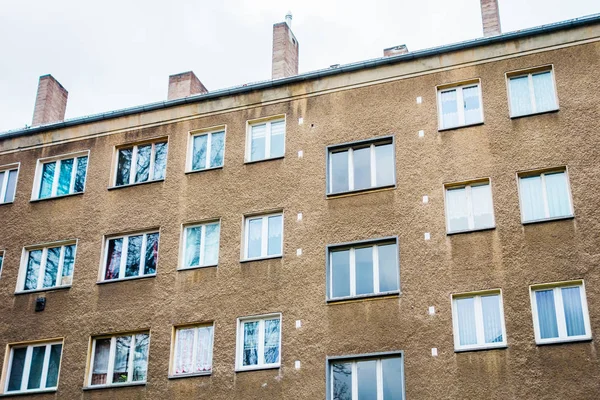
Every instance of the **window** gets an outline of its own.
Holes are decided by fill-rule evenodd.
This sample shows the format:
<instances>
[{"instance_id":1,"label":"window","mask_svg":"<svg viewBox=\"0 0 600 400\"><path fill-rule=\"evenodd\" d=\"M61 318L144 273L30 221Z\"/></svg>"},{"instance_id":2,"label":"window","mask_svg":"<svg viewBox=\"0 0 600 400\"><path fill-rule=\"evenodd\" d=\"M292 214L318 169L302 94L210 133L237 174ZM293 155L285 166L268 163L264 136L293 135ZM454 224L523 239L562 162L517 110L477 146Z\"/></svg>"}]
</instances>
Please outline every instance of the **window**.
<instances>
[{"instance_id":1,"label":"window","mask_svg":"<svg viewBox=\"0 0 600 400\"><path fill-rule=\"evenodd\" d=\"M281 328L281 314L272 315L238 320L237 370L242 370L268 368L275 368L280 366Z\"/></svg>"},{"instance_id":2,"label":"window","mask_svg":"<svg viewBox=\"0 0 600 400\"><path fill-rule=\"evenodd\" d=\"M591 339L591 330L583 281L575 281L556 284L540 285L531 287L531 299L533 314L535 336L537 344L543 344Z\"/></svg>"},{"instance_id":3,"label":"window","mask_svg":"<svg viewBox=\"0 0 600 400\"><path fill-rule=\"evenodd\" d=\"M439 129L446 129L477 124L483 122L483 112L480 85L479 83L466 84L466 85L450 87L451 88L438 89L439 114Z\"/></svg>"},{"instance_id":4,"label":"window","mask_svg":"<svg viewBox=\"0 0 600 400\"><path fill-rule=\"evenodd\" d=\"M19 167L17 163L16 165L12 165L0 167L0 204L11 203L14 201Z\"/></svg>"},{"instance_id":5,"label":"window","mask_svg":"<svg viewBox=\"0 0 600 400\"><path fill-rule=\"evenodd\" d=\"M128 334L94 338L92 344L91 369L88 384L90 386L129 384L138 382L142 383L146 381L147 373L148 354L150 337L148 332Z\"/></svg>"},{"instance_id":6,"label":"window","mask_svg":"<svg viewBox=\"0 0 600 400\"><path fill-rule=\"evenodd\" d=\"M174 354L171 375L176 376L203 375L210 374L212 370L213 336L213 325L201 325L197 326L178 327L175 331L175 339Z\"/></svg>"},{"instance_id":7,"label":"window","mask_svg":"<svg viewBox=\"0 0 600 400\"><path fill-rule=\"evenodd\" d=\"M21 344L10 346L10 353L8 357L8 365L4 394L56 390L58 383L62 351L62 341L53 342L29 344Z\"/></svg>"},{"instance_id":8,"label":"window","mask_svg":"<svg viewBox=\"0 0 600 400\"><path fill-rule=\"evenodd\" d=\"M274 158L283 157L285 149L285 118L260 122L249 122L246 154L246 158L248 162L264 160Z\"/></svg>"},{"instance_id":9,"label":"window","mask_svg":"<svg viewBox=\"0 0 600 400\"><path fill-rule=\"evenodd\" d=\"M76 251L76 242L65 242L41 246L36 246L28 247L24 249L18 283L17 292L21 292L41 290L64 287L69 287L72 283Z\"/></svg>"},{"instance_id":10,"label":"window","mask_svg":"<svg viewBox=\"0 0 600 400\"><path fill-rule=\"evenodd\" d=\"M283 213L276 213L278 214L263 215L248 217L245 218L245 235L244 258L246 260L274 257L278 257L282 256L283 239Z\"/></svg>"},{"instance_id":11,"label":"window","mask_svg":"<svg viewBox=\"0 0 600 400\"><path fill-rule=\"evenodd\" d=\"M153 181L163 180L165 176L167 157L168 144L166 140L151 143L147 143L119 148L117 152L115 182L115 186L121 186Z\"/></svg>"},{"instance_id":12,"label":"window","mask_svg":"<svg viewBox=\"0 0 600 400\"><path fill-rule=\"evenodd\" d=\"M502 347L506 346L506 338L504 322L502 299L500 291L492 291L473 294L454 295L452 299L453 313L454 343L455 351L472 350Z\"/></svg>"},{"instance_id":13,"label":"window","mask_svg":"<svg viewBox=\"0 0 600 400\"><path fill-rule=\"evenodd\" d=\"M445 187L446 201L446 214L447 232L452 233L493 228L495 224L490 183L486 180L481 182L472 183L461 185L449 185Z\"/></svg>"},{"instance_id":14,"label":"window","mask_svg":"<svg viewBox=\"0 0 600 400\"><path fill-rule=\"evenodd\" d=\"M403 357L401 353L368 356L362 356L358 358L339 358L329 359L328 381L330 386L327 398L331 400L358 400L367 399L390 400L404 400L404 374Z\"/></svg>"},{"instance_id":15,"label":"window","mask_svg":"<svg viewBox=\"0 0 600 400\"><path fill-rule=\"evenodd\" d=\"M3 263L4 255L4 251L0 251L0 275L1 277Z\"/></svg>"},{"instance_id":16,"label":"window","mask_svg":"<svg viewBox=\"0 0 600 400\"><path fill-rule=\"evenodd\" d=\"M85 186L89 152L84 152L68 156L61 156L57 158L38 160L34 189L32 200L49 198L84 192Z\"/></svg>"},{"instance_id":17,"label":"window","mask_svg":"<svg viewBox=\"0 0 600 400\"><path fill-rule=\"evenodd\" d=\"M399 273L397 240L395 238L347 245L337 245L329 248L329 257L328 274L329 286L328 291L330 300L358 296L364 296L382 294L399 291Z\"/></svg>"},{"instance_id":18,"label":"window","mask_svg":"<svg viewBox=\"0 0 600 400\"><path fill-rule=\"evenodd\" d=\"M218 264L219 249L220 221L216 221L197 225L193 225L184 227L183 243L184 255L184 265L181 267L185 269L198 267L215 266Z\"/></svg>"},{"instance_id":19,"label":"window","mask_svg":"<svg viewBox=\"0 0 600 400\"><path fill-rule=\"evenodd\" d=\"M156 275L156 270L158 257L159 237L159 232L155 231L151 232L131 234L126 236L112 237L106 239L104 268L102 272L102 281L109 281Z\"/></svg>"},{"instance_id":20,"label":"window","mask_svg":"<svg viewBox=\"0 0 600 400\"><path fill-rule=\"evenodd\" d=\"M224 162L225 136L225 128L214 131L202 131L198 133L192 132L190 135L188 161L187 171L198 171L202 170L222 167Z\"/></svg>"},{"instance_id":21,"label":"window","mask_svg":"<svg viewBox=\"0 0 600 400\"><path fill-rule=\"evenodd\" d=\"M540 113L559 109L554 80L552 68L547 68L526 73L511 74L508 78L511 117L515 117L532 114Z\"/></svg>"},{"instance_id":22,"label":"window","mask_svg":"<svg viewBox=\"0 0 600 400\"><path fill-rule=\"evenodd\" d=\"M393 138L389 137L373 141L354 143L350 145L333 146L328 149L328 183L327 194L336 194L395 185L395 163Z\"/></svg>"},{"instance_id":23,"label":"window","mask_svg":"<svg viewBox=\"0 0 600 400\"><path fill-rule=\"evenodd\" d=\"M519 189L522 219L523 223L552 219L568 217L573 216L569 185L566 170L519 175Z\"/></svg>"}]
</instances>

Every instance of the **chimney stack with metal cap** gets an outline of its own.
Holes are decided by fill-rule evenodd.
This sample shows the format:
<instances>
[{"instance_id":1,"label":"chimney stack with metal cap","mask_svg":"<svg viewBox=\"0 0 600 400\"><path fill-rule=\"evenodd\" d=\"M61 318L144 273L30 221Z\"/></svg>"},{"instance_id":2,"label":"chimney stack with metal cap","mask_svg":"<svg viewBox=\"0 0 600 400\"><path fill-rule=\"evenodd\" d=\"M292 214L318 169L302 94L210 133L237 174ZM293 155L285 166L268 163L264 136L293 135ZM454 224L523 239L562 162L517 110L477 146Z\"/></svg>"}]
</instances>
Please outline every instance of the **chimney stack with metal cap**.
<instances>
[{"instance_id":1,"label":"chimney stack with metal cap","mask_svg":"<svg viewBox=\"0 0 600 400\"><path fill-rule=\"evenodd\" d=\"M498 0L480 0L481 11L483 27L483 32L485 37L497 35L501 35L501 27L499 11Z\"/></svg>"},{"instance_id":2,"label":"chimney stack with metal cap","mask_svg":"<svg viewBox=\"0 0 600 400\"><path fill-rule=\"evenodd\" d=\"M32 125L36 126L63 121L65 114L68 96L68 92L51 74L40 76L34 110Z\"/></svg>"},{"instance_id":3,"label":"chimney stack with metal cap","mask_svg":"<svg viewBox=\"0 0 600 400\"><path fill-rule=\"evenodd\" d=\"M299 45L291 29L292 15L289 11L285 17L285 22L278 23L273 25L272 69L272 79L278 79L296 75L298 74L299 54Z\"/></svg>"}]
</instances>

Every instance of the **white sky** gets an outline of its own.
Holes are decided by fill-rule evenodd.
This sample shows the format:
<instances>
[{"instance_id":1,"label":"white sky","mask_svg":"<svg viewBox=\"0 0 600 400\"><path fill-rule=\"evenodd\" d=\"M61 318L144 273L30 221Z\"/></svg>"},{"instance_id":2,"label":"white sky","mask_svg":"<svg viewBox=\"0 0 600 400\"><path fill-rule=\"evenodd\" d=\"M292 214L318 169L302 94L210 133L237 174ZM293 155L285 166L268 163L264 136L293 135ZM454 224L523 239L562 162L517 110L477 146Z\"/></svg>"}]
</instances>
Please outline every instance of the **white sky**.
<instances>
[{"instance_id":1,"label":"white sky","mask_svg":"<svg viewBox=\"0 0 600 400\"><path fill-rule=\"evenodd\" d=\"M270 78L271 66L272 24L283 21L288 9L293 13L293 31L300 44L300 72L379 57L384 48L406 43L410 51L471 39L482 36L479 0L220 0L105 0L92 2L83 0L0 0L0 131L23 127L31 122L39 76L50 73L69 90L66 119L164 100L167 94L168 75L193 70L209 91ZM502 28L506 32L573 18L600 12L600 2L596 0L499 0Z\"/></svg>"}]
</instances>

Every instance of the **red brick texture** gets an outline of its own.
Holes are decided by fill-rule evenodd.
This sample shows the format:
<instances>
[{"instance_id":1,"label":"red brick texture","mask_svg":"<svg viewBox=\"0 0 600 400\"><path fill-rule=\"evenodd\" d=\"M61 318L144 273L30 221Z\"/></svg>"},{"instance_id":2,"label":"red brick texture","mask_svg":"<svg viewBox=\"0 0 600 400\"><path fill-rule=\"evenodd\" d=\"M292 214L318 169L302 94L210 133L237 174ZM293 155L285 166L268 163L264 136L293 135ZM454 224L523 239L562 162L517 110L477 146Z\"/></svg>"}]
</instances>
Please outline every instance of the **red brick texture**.
<instances>
[{"instance_id":1,"label":"red brick texture","mask_svg":"<svg viewBox=\"0 0 600 400\"><path fill-rule=\"evenodd\" d=\"M168 100L183 98L196 94L201 94L209 92L202 83L192 71L186 72L169 76Z\"/></svg>"},{"instance_id":2,"label":"red brick texture","mask_svg":"<svg viewBox=\"0 0 600 400\"><path fill-rule=\"evenodd\" d=\"M497 35L501 34L501 28L499 12L498 4L498 0L480 0L483 26L483 32L485 37L490 36Z\"/></svg>"},{"instance_id":3,"label":"red brick texture","mask_svg":"<svg viewBox=\"0 0 600 400\"><path fill-rule=\"evenodd\" d=\"M299 52L299 45L290 28L286 22L273 24L273 42L272 65L272 79L277 79L292 76L298 74Z\"/></svg>"},{"instance_id":4,"label":"red brick texture","mask_svg":"<svg viewBox=\"0 0 600 400\"><path fill-rule=\"evenodd\" d=\"M32 124L34 126L62 121L64 118L67 104L68 92L55 78L50 75L44 75L39 78L38 88Z\"/></svg>"}]
</instances>

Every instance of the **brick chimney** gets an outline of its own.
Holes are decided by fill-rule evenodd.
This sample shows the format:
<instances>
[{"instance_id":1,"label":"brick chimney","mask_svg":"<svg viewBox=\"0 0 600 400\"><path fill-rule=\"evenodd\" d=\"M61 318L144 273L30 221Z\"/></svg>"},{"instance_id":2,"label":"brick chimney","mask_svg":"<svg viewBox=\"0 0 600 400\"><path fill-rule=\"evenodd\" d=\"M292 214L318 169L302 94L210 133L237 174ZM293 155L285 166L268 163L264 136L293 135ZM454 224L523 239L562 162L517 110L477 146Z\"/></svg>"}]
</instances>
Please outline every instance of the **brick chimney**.
<instances>
[{"instance_id":1,"label":"brick chimney","mask_svg":"<svg viewBox=\"0 0 600 400\"><path fill-rule=\"evenodd\" d=\"M183 98L193 95L207 93L208 91L206 88L192 71L171 75L169 77L168 100Z\"/></svg>"},{"instance_id":2,"label":"brick chimney","mask_svg":"<svg viewBox=\"0 0 600 400\"><path fill-rule=\"evenodd\" d=\"M292 14L289 11L285 18L285 22L278 23L273 25L273 37L272 60L272 79L278 79L296 75L298 74L299 54L299 45L291 29Z\"/></svg>"},{"instance_id":3,"label":"brick chimney","mask_svg":"<svg viewBox=\"0 0 600 400\"><path fill-rule=\"evenodd\" d=\"M400 45L389 48L384 49L384 57L388 57L403 54L405 54L409 52L407 47L405 44L401 45Z\"/></svg>"},{"instance_id":4,"label":"brick chimney","mask_svg":"<svg viewBox=\"0 0 600 400\"><path fill-rule=\"evenodd\" d=\"M480 0L483 28L484 37L492 36L501 34L501 26L499 13L498 0Z\"/></svg>"},{"instance_id":5,"label":"brick chimney","mask_svg":"<svg viewBox=\"0 0 600 400\"><path fill-rule=\"evenodd\" d=\"M32 123L32 126L36 126L46 124L57 122L64 120L68 96L68 92L51 74L40 76L39 81L35 105Z\"/></svg>"}]
</instances>

